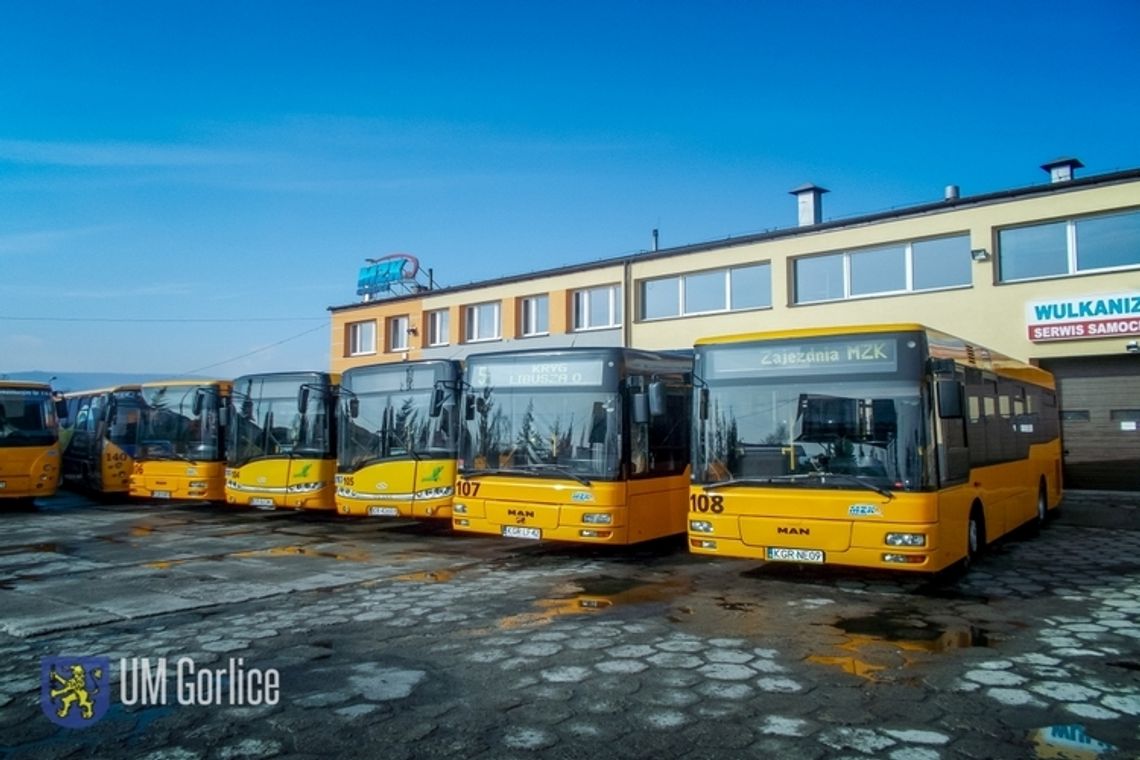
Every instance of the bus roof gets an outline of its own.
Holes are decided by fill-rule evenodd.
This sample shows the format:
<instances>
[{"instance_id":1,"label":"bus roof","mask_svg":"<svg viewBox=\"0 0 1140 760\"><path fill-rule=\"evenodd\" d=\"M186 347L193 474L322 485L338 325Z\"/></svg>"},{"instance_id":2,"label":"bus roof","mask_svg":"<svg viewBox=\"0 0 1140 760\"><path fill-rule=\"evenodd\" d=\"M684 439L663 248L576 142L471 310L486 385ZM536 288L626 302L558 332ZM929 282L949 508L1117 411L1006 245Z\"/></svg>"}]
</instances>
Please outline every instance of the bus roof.
<instances>
[{"instance_id":1,"label":"bus roof","mask_svg":"<svg viewBox=\"0 0 1140 760\"><path fill-rule=\"evenodd\" d=\"M141 384L125 384L102 388L67 392L63 394L65 398L69 398L98 395L108 393L124 392L141 391Z\"/></svg>"},{"instance_id":2,"label":"bus roof","mask_svg":"<svg viewBox=\"0 0 1140 760\"><path fill-rule=\"evenodd\" d=\"M1055 381L1052 374L1035 366L954 336L918 323L888 323L865 325L848 325L778 330L717 336L698 339L695 346L719 345L788 339L904 332L921 332L927 335L931 356L953 359L960 364L990 371L1002 376L1054 389Z\"/></svg>"},{"instance_id":3,"label":"bus roof","mask_svg":"<svg viewBox=\"0 0 1140 760\"><path fill-rule=\"evenodd\" d=\"M176 380L154 381L148 381L141 384L141 388L168 387L185 387L218 386L223 388L227 388L233 385L232 380L215 379L200 379L196 380L182 379L174 379Z\"/></svg>"},{"instance_id":4,"label":"bus roof","mask_svg":"<svg viewBox=\"0 0 1140 760\"><path fill-rule=\"evenodd\" d=\"M4 389L27 390L51 390L51 386L47 383L36 381L0 380L0 388Z\"/></svg>"}]
</instances>

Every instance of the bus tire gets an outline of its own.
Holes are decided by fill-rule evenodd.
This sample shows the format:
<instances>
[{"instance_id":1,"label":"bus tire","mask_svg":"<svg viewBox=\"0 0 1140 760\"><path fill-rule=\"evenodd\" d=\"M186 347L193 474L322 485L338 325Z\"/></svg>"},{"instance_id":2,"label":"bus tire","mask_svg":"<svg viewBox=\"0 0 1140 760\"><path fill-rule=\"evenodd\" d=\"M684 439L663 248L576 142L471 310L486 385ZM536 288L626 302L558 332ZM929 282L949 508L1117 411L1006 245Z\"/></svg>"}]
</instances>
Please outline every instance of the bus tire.
<instances>
[{"instance_id":1,"label":"bus tire","mask_svg":"<svg viewBox=\"0 0 1140 760\"><path fill-rule=\"evenodd\" d=\"M971 509L967 527L965 564L967 568L973 565L986 545L984 513L980 502L975 502Z\"/></svg>"},{"instance_id":2,"label":"bus tire","mask_svg":"<svg viewBox=\"0 0 1140 760\"><path fill-rule=\"evenodd\" d=\"M1035 522L1036 531L1039 532L1044 526L1048 518L1048 504L1046 486L1044 479L1040 480L1038 493Z\"/></svg>"}]
</instances>

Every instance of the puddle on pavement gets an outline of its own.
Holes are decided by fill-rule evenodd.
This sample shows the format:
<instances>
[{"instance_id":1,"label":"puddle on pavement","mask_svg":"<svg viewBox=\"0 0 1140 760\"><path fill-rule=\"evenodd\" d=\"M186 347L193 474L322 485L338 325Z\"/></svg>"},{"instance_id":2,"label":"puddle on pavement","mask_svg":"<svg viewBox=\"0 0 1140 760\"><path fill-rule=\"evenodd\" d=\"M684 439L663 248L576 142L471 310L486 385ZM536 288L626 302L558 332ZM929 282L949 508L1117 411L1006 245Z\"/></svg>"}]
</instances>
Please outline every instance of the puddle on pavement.
<instances>
[{"instance_id":1,"label":"puddle on pavement","mask_svg":"<svg viewBox=\"0 0 1140 760\"><path fill-rule=\"evenodd\" d=\"M35 553L63 553L62 545L55 543L39 543L32 544L0 548L0 554L7 555L12 554Z\"/></svg>"},{"instance_id":2,"label":"puddle on pavement","mask_svg":"<svg viewBox=\"0 0 1140 760\"><path fill-rule=\"evenodd\" d=\"M595 614L615 607L668 602L692 590L691 582L684 580L670 580L654 582L645 582L630 578L620 578L609 576L596 576L570 581L562 587L567 591L538 600L533 603L536 610L508 616L499 620L496 625L499 630L508 630L545 625L562 616Z\"/></svg>"},{"instance_id":3,"label":"puddle on pavement","mask_svg":"<svg viewBox=\"0 0 1140 760\"><path fill-rule=\"evenodd\" d=\"M453 580L457 571L449 570L431 570L415 572L393 577L394 581L417 582L444 583Z\"/></svg>"},{"instance_id":4,"label":"puddle on pavement","mask_svg":"<svg viewBox=\"0 0 1140 760\"><path fill-rule=\"evenodd\" d=\"M879 672L893 668L897 660L891 655L901 655L905 669L921 658L909 655L939 653L959 649L991 646L990 635L983 629L971 625L945 626L923 621L916 611L886 610L876 614L854 618L841 619L828 625L846 633L848 638L833 647L851 653L843 655L811 655L806 658L807 662L839 668L846 672L874 682ZM884 648L896 650L889 654L882 653Z\"/></svg>"},{"instance_id":5,"label":"puddle on pavement","mask_svg":"<svg viewBox=\"0 0 1140 760\"><path fill-rule=\"evenodd\" d=\"M335 552L318 550L313 548L295 545L262 549L241 551L222 554L192 557L170 560L161 560L144 563L143 567L159 570L167 570L176 566L192 562L215 561L223 561L228 558L251 558L293 556L300 556L333 559L340 561L365 563L371 561L371 555L366 552L356 551Z\"/></svg>"},{"instance_id":6,"label":"puddle on pavement","mask_svg":"<svg viewBox=\"0 0 1140 760\"><path fill-rule=\"evenodd\" d=\"M1068 760L1090 760L1115 750L1115 746L1093 738L1086 733L1083 724L1067 724L1044 727L1030 732L1028 739L1032 742L1036 758L1052 758Z\"/></svg>"},{"instance_id":7,"label":"puddle on pavement","mask_svg":"<svg viewBox=\"0 0 1140 760\"><path fill-rule=\"evenodd\" d=\"M300 545L291 545L264 549L243 551L231 553L225 556L242 558L296 556L315 557L354 562L367 562L371 560L371 554L361 551L346 551L342 552L324 551Z\"/></svg>"}]
</instances>

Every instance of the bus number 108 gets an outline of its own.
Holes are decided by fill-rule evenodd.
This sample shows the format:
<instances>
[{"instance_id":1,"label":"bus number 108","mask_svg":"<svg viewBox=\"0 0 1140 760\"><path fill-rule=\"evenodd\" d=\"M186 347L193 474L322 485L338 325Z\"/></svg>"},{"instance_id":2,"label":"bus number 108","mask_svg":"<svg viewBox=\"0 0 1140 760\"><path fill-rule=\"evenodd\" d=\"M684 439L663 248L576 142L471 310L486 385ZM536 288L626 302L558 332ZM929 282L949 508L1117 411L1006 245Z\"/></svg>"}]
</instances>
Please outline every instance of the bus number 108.
<instances>
[{"instance_id":1,"label":"bus number 108","mask_svg":"<svg viewBox=\"0 0 1140 760\"><path fill-rule=\"evenodd\" d=\"M690 511L695 512L710 512L718 514L724 512L724 496L715 494L711 495L707 494L690 494Z\"/></svg>"}]
</instances>

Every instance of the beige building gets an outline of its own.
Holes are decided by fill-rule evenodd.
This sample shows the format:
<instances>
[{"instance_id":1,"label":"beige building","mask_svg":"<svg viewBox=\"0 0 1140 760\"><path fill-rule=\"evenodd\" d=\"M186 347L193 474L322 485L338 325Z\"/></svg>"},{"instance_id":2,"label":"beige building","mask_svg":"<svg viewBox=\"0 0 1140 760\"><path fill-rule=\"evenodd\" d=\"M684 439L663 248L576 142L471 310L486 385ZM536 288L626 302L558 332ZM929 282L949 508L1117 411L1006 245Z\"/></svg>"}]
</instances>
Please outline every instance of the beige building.
<instances>
[{"instance_id":1,"label":"beige building","mask_svg":"<svg viewBox=\"0 0 1140 760\"><path fill-rule=\"evenodd\" d=\"M856 218L821 223L824 189L810 185L795 189L800 225L776 231L708 242L331 308L331 370L367 364L434 358L462 358L473 352L622 344L645 349L689 348L698 337L801 327L884 322L919 322L1049 369L1057 376L1061 395L1067 484L1072 487L1140 489L1140 169L1078 178L1079 160L1061 159L1044 166L1050 181L1023 188L963 198L950 186L944 200Z\"/></svg>"}]
</instances>

